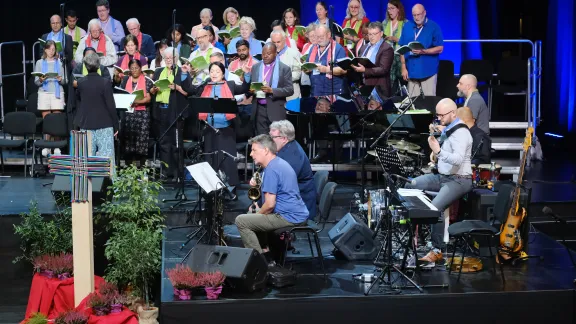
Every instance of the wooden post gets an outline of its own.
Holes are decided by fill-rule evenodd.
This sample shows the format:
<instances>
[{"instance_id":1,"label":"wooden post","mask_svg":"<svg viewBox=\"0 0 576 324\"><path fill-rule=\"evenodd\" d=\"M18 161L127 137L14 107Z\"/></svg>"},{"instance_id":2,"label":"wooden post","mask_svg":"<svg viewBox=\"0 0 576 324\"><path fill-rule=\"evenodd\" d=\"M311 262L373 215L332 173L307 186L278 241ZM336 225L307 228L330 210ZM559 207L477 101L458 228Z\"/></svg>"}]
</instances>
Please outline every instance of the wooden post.
<instances>
[{"instance_id":1,"label":"wooden post","mask_svg":"<svg viewBox=\"0 0 576 324\"><path fill-rule=\"evenodd\" d=\"M77 203L72 203L72 225L73 247L74 283L74 292L75 306L78 306L83 299L89 294L94 291L94 260L93 227L92 198L92 184L90 179L88 185L89 199L87 202Z\"/></svg>"}]
</instances>

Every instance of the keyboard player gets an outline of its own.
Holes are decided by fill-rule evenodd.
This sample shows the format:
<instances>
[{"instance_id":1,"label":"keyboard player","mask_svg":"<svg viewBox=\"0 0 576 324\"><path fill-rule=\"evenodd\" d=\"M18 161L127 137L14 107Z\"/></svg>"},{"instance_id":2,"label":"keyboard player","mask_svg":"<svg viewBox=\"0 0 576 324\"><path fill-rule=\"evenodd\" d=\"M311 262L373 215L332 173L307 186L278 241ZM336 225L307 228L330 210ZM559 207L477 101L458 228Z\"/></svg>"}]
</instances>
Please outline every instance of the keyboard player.
<instances>
[{"instance_id":1,"label":"keyboard player","mask_svg":"<svg viewBox=\"0 0 576 324\"><path fill-rule=\"evenodd\" d=\"M470 132L465 123L456 116L457 105L451 99L445 98L436 105L436 115L441 126L445 126L438 141L433 135L428 138L428 143L438 162L438 173L422 175L414 179L411 184L407 184L406 187L428 191L438 192L437 196L431 202L442 214L441 220L432 226L432 250L420 261L427 262L429 267L443 260L442 251L445 251L446 246L443 239L444 235L445 218L443 217L444 211L454 202L472 189L472 176L471 161L472 139Z\"/></svg>"}]
</instances>

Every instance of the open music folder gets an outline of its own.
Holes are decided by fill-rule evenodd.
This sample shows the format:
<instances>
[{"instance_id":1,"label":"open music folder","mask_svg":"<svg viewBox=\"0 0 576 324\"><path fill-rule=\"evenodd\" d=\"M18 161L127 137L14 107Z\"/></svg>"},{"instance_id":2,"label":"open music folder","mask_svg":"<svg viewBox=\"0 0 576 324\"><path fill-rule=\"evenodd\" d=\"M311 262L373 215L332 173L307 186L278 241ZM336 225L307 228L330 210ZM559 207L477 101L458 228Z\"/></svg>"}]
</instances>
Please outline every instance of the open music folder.
<instances>
[{"instance_id":1,"label":"open music folder","mask_svg":"<svg viewBox=\"0 0 576 324\"><path fill-rule=\"evenodd\" d=\"M218 190L226 187L213 169L208 162L203 162L192 165L186 167L189 172L193 178L198 184L206 193L210 193L216 190Z\"/></svg>"}]
</instances>

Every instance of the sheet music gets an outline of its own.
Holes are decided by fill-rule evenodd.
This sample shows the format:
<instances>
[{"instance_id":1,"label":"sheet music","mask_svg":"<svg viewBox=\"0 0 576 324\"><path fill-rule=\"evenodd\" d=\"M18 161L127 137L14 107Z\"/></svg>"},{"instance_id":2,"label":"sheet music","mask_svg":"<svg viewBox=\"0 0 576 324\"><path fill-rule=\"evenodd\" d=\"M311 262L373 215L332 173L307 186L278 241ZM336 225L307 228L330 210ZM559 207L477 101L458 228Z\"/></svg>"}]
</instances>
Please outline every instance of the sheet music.
<instances>
[{"instance_id":1,"label":"sheet music","mask_svg":"<svg viewBox=\"0 0 576 324\"><path fill-rule=\"evenodd\" d=\"M190 173L193 178L198 184L206 193L210 193L216 190L221 189L226 187L219 178L214 169L210 166L208 162L203 162L192 165L186 167Z\"/></svg>"},{"instance_id":2,"label":"sheet music","mask_svg":"<svg viewBox=\"0 0 576 324\"><path fill-rule=\"evenodd\" d=\"M402 195L403 196L423 196L424 194L422 190L418 189L412 189L401 188L397 189L398 194Z\"/></svg>"},{"instance_id":3,"label":"sheet music","mask_svg":"<svg viewBox=\"0 0 576 324\"><path fill-rule=\"evenodd\" d=\"M133 106L132 108L131 106L134 101L136 97L136 95L130 94L113 94L115 103L117 109L127 109L127 112L132 113L134 110Z\"/></svg>"}]
</instances>

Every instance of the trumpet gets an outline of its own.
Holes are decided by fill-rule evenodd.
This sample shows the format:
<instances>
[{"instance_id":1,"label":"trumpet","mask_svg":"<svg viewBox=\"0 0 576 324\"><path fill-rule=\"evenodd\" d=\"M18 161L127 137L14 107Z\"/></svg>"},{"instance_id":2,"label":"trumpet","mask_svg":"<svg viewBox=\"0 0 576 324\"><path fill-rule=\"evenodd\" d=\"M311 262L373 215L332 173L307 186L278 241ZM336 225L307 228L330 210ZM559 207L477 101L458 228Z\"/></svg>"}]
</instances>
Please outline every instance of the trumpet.
<instances>
[{"instance_id":1,"label":"trumpet","mask_svg":"<svg viewBox=\"0 0 576 324\"><path fill-rule=\"evenodd\" d=\"M248 191L248 198L255 202L259 200L261 196L261 187L262 179L260 175L261 170L261 166L257 171L254 172L253 178L256 183L256 185L251 187Z\"/></svg>"}]
</instances>

